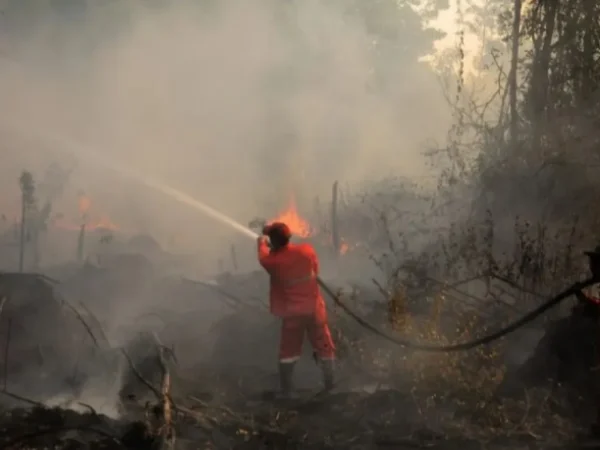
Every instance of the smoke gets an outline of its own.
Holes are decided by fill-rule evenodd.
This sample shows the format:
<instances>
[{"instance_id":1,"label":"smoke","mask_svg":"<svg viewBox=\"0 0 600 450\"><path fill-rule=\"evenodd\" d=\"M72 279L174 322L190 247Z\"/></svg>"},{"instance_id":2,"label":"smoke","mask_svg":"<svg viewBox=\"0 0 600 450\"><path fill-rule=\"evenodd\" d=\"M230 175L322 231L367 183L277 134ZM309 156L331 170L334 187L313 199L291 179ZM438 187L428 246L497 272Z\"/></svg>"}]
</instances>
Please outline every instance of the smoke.
<instances>
[{"instance_id":1,"label":"smoke","mask_svg":"<svg viewBox=\"0 0 600 450\"><path fill-rule=\"evenodd\" d=\"M42 4L24 0L10 2L1 18L0 125L3 135L0 170L1 210L12 221L19 211L18 177L21 170L31 170L39 180L52 162L72 171L60 198L54 200L53 211L78 220L77 199L82 192L91 199L91 211L99 210L126 233L149 233L161 243L176 242L176 251L202 254L199 274L215 272L218 259L229 252L234 232L200 213L92 163L81 153L45 139L53 135L95 150L105 160L148 175L198 198L242 223L283 209L293 193L302 211L318 196L329 196L332 182L337 179L350 184L399 174L418 181L428 170L421 152L425 141L444 138L450 119L432 71L416 62L422 43L416 42L410 57L396 57L411 47L406 41L383 57L376 37L360 14L352 13L342 4L311 0L288 2L261 0L231 0L227 2L54 2ZM75 239L70 247L61 245L65 255L52 254L52 260L73 259ZM135 317L134 299L129 296L126 310Z\"/></svg>"},{"instance_id":2,"label":"smoke","mask_svg":"<svg viewBox=\"0 0 600 450\"><path fill-rule=\"evenodd\" d=\"M7 33L3 64L0 69L1 125L14 124L28 131L27 141L5 142L3 153L3 183L15 196L17 172L25 167L36 172L53 160L67 158L63 152L35 137L47 131L98 149L104 157L152 175L207 202L242 221L280 209L294 192L301 204L310 204L314 196L328 192L334 178L347 181L373 179L392 173L422 175L426 169L419 150L423 140L444 135L445 124L436 122L437 131L426 122L443 104L432 74L416 64L400 69L397 61L374 61L374 38L358 16L347 15L341 7L317 1L285 3L255 0L225 2L215 5L188 2L150 7L135 3L115 2L46 11L39 7L29 20L33 33L20 32L16 26ZM134 229L152 221L148 231L163 241L175 233L192 246L214 256L217 246L208 249L203 234L230 236L211 221L88 164L76 154L67 159L81 159L71 184L91 196L120 217L114 219ZM384 86L374 87L374 65L390 78ZM5 11L4 21L14 23L18 14Z\"/></svg>"}]
</instances>

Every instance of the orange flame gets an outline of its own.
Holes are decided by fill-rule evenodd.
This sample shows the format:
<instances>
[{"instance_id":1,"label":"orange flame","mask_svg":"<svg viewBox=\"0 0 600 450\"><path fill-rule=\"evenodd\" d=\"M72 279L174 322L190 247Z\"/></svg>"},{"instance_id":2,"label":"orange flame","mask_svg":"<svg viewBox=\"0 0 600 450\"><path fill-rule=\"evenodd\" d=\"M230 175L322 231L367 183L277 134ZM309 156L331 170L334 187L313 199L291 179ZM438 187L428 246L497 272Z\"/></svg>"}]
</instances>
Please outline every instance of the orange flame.
<instances>
[{"instance_id":1,"label":"orange flame","mask_svg":"<svg viewBox=\"0 0 600 450\"><path fill-rule=\"evenodd\" d=\"M340 255L344 255L348 252L349 248L349 246L347 243L343 242L340 244L340 248L339 251Z\"/></svg>"},{"instance_id":2,"label":"orange flame","mask_svg":"<svg viewBox=\"0 0 600 450\"><path fill-rule=\"evenodd\" d=\"M283 222L289 227L292 234L304 238L311 236L313 232L312 228L308 222L302 218L300 216L297 211L296 203L293 197L292 197L288 206L287 209L282 212L275 218L268 222L268 224L276 222Z\"/></svg>"},{"instance_id":3,"label":"orange flame","mask_svg":"<svg viewBox=\"0 0 600 450\"><path fill-rule=\"evenodd\" d=\"M120 228L107 217L105 215L99 219L91 221L88 221L85 225L85 229L89 231L103 230L106 231L115 231ZM79 231L82 225L71 222L66 220L62 218L55 218L52 225L56 228L73 231Z\"/></svg>"},{"instance_id":4,"label":"orange flame","mask_svg":"<svg viewBox=\"0 0 600 450\"><path fill-rule=\"evenodd\" d=\"M94 231L95 230L117 231L120 228L106 216L100 217L100 219L87 224L86 229Z\"/></svg>"},{"instance_id":5,"label":"orange flame","mask_svg":"<svg viewBox=\"0 0 600 450\"><path fill-rule=\"evenodd\" d=\"M78 198L78 209L82 222L83 223L78 224L65 219L64 216L60 215L55 218L53 222L54 227L69 230L80 230L83 225L85 225L85 229L89 231L103 230L106 231L114 231L120 228L105 215L101 215L101 216L90 214L92 203L90 198L82 194Z\"/></svg>"},{"instance_id":6,"label":"orange flame","mask_svg":"<svg viewBox=\"0 0 600 450\"><path fill-rule=\"evenodd\" d=\"M78 199L78 206L79 212L82 217L86 215L89 211L91 207L91 199L88 197L84 195L80 195Z\"/></svg>"}]
</instances>

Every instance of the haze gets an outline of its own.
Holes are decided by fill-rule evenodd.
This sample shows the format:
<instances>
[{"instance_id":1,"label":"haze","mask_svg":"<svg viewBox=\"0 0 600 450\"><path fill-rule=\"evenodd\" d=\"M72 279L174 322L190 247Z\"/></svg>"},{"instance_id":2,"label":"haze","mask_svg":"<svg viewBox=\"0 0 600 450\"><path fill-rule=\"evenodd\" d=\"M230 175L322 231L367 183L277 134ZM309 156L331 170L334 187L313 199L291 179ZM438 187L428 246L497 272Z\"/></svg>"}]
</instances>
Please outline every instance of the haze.
<instances>
[{"instance_id":1,"label":"haze","mask_svg":"<svg viewBox=\"0 0 600 450\"><path fill-rule=\"evenodd\" d=\"M431 50L426 42L403 43L396 58L381 57L379 39L358 14L351 14L339 4L310 0L301 2L237 1L224 2L179 2L164 6L154 2L56 2L51 8L32 1L9 2L2 17L2 63L0 67L0 123L4 134L0 165L1 211L12 221L19 215L19 195L17 179L21 170L31 170L38 180L51 162L75 169L62 196L54 202L54 210L77 219L77 193L83 192L92 199L93 206L125 230L154 235L161 243L176 242L180 250L201 251L210 261L227 251L232 232L200 214L118 176L47 140L50 135L94 149L105 158L155 177L206 202L244 223L257 216L269 216L284 207L294 194L301 210L309 207L316 196L328 196L332 182L337 179L345 183L365 182L394 174L420 179L429 173L421 152L428 141L444 139L450 117L432 70L416 60Z\"/></svg>"}]
</instances>

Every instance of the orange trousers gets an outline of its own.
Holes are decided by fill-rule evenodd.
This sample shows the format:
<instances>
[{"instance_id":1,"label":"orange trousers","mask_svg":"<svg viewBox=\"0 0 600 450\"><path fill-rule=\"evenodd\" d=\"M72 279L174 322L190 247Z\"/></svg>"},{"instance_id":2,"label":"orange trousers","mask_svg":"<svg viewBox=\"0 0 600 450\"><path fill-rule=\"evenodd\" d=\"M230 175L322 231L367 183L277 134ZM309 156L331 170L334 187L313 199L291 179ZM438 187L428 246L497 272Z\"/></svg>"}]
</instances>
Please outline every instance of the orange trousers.
<instances>
[{"instance_id":1,"label":"orange trousers","mask_svg":"<svg viewBox=\"0 0 600 450\"><path fill-rule=\"evenodd\" d=\"M293 362L299 359L302 353L303 340L306 332L310 343L314 351L319 358L325 360L335 358L335 348L328 325L326 320L319 320L316 314L309 316L299 316L284 318L282 322L279 356L280 363L288 363Z\"/></svg>"}]
</instances>

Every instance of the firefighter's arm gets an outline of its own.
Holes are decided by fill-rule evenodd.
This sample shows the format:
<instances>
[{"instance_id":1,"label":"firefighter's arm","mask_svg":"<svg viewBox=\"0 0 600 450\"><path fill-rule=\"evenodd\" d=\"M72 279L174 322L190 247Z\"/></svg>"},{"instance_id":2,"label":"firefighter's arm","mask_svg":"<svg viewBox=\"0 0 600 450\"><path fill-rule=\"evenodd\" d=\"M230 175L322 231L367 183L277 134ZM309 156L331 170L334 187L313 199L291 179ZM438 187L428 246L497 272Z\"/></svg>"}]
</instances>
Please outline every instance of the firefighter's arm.
<instances>
[{"instance_id":1,"label":"firefighter's arm","mask_svg":"<svg viewBox=\"0 0 600 450\"><path fill-rule=\"evenodd\" d=\"M257 240L257 250L258 260L261 266L268 270L273 264L273 260L267 240L266 236L260 236Z\"/></svg>"}]
</instances>

